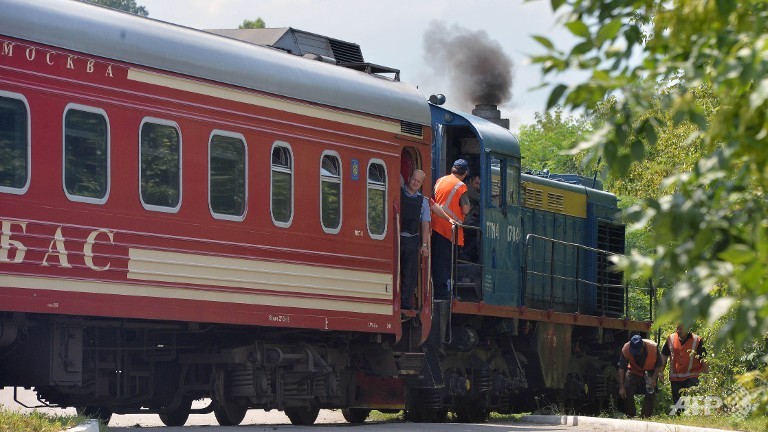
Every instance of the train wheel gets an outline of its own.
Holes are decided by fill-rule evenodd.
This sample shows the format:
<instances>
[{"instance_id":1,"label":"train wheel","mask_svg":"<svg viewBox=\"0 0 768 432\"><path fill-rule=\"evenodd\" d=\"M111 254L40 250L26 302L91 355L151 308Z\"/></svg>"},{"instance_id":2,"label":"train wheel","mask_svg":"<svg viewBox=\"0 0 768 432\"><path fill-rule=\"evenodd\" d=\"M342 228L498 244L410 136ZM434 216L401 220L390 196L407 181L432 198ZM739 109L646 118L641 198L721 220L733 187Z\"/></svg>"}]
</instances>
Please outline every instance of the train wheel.
<instances>
[{"instance_id":1,"label":"train wheel","mask_svg":"<svg viewBox=\"0 0 768 432\"><path fill-rule=\"evenodd\" d=\"M469 401L456 406L456 414L458 422L463 423L482 423L487 420L489 413L486 407L480 407L477 401Z\"/></svg>"},{"instance_id":2,"label":"train wheel","mask_svg":"<svg viewBox=\"0 0 768 432\"><path fill-rule=\"evenodd\" d=\"M167 426L182 426L186 423L191 411L192 399L185 399L174 409L159 415L160 420Z\"/></svg>"},{"instance_id":3,"label":"train wheel","mask_svg":"<svg viewBox=\"0 0 768 432\"><path fill-rule=\"evenodd\" d=\"M224 402L216 402L214 405L214 413L218 423L222 426L235 426L240 424L244 418L248 409L246 406L243 406L231 401L226 401Z\"/></svg>"},{"instance_id":4,"label":"train wheel","mask_svg":"<svg viewBox=\"0 0 768 432\"><path fill-rule=\"evenodd\" d=\"M440 409L420 406L408 411L405 419L415 423L444 423L447 419L448 409Z\"/></svg>"},{"instance_id":5,"label":"train wheel","mask_svg":"<svg viewBox=\"0 0 768 432\"><path fill-rule=\"evenodd\" d=\"M318 417L319 412L319 408L310 406L311 407L302 407L286 408L284 412L288 417L293 425L312 425Z\"/></svg>"},{"instance_id":6,"label":"train wheel","mask_svg":"<svg viewBox=\"0 0 768 432\"><path fill-rule=\"evenodd\" d=\"M110 421L112 414L110 410L105 407L93 406L80 406L76 408L77 414L86 417L98 420L106 425Z\"/></svg>"},{"instance_id":7,"label":"train wheel","mask_svg":"<svg viewBox=\"0 0 768 432\"><path fill-rule=\"evenodd\" d=\"M357 408L346 408L342 410L343 417L350 423L355 424L360 424L364 423L370 413L371 409Z\"/></svg>"},{"instance_id":8,"label":"train wheel","mask_svg":"<svg viewBox=\"0 0 768 432\"><path fill-rule=\"evenodd\" d=\"M410 393L406 403L405 420L417 423L441 423L447 420L448 409L443 402L443 390L436 388L424 388L414 390Z\"/></svg>"}]
</instances>

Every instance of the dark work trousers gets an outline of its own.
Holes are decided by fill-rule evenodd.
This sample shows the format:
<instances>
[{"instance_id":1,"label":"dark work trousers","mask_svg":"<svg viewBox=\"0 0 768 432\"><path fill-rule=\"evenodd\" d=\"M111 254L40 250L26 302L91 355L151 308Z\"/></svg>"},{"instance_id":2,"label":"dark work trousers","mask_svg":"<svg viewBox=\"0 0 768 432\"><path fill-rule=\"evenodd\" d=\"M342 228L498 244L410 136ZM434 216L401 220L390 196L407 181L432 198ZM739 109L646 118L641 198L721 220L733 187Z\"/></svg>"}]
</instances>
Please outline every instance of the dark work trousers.
<instances>
[{"instance_id":1,"label":"dark work trousers","mask_svg":"<svg viewBox=\"0 0 768 432\"><path fill-rule=\"evenodd\" d=\"M452 244L450 240L444 237L440 233L432 232L432 256L431 260L432 266L432 273L434 288L434 298L437 300L447 300L451 298L451 287L450 283L451 267L451 262Z\"/></svg>"},{"instance_id":2,"label":"dark work trousers","mask_svg":"<svg viewBox=\"0 0 768 432\"><path fill-rule=\"evenodd\" d=\"M681 390L697 386L699 382L698 376L681 381L670 381L671 388L673 401L673 405L677 405L679 399L681 395L680 392ZM681 410L677 410L675 414L680 414Z\"/></svg>"},{"instance_id":3,"label":"dark work trousers","mask_svg":"<svg viewBox=\"0 0 768 432\"><path fill-rule=\"evenodd\" d=\"M633 374L627 371L625 378L625 390L626 394L625 405L625 412L628 417L633 417L637 416L634 397L637 394L644 394L641 413L641 417L645 418L650 417L653 413L656 392L651 394L647 394L645 381L644 377Z\"/></svg>"},{"instance_id":4,"label":"dark work trousers","mask_svg":"<svg viewBox=\"0 0 768 432\"><path fill-rule=\"evenodd\" d=\"M475 263L479 262L479 231L471 228L466 228L464 231L464 244L459 255L459 259Z\"/></svg>"},{"instance_id":5,"label":"dark work trousers","mask_svg":"<svg viewBox=\"0 0 768 432\"><path fill-rule=\"evenodd\" d=\"M414 305L414 297L415 289L417 285L420 257L421 235L411 236L400 236L401 250L400 260L401 278L401 309L412 309Z\"/></svg>"}]
</instances>

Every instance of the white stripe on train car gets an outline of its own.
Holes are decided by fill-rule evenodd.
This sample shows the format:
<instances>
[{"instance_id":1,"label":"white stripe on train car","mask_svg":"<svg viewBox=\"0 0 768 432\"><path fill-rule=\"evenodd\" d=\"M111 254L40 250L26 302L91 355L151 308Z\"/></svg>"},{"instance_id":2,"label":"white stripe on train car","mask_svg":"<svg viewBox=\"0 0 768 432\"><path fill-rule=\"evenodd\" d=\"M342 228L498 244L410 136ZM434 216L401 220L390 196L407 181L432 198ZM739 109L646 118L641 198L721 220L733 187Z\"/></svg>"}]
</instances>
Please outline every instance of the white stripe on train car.
<instances>
[{"instance_id":1,"label":"white stripe on train car","mask_svg":"<svg viewBox=\"0 0 768 432\"><path fill-rule=\"evenodd\" d=\"M315 313L322 310L392 316L392 305L368 303L360 299L328 299L308 296L300 297L285 295L272 295L260 293L237 292L189 287L173 287L154 285L150 283L138 285L107 281L94 281L41 277L4 275L2 280L5 287L11 288L117 295L135 297L146 297L226 303L310 309Z\"/></svg>"},{"instance_id":2,"label":"white stripe on train car","mask_svg":"<svg viewBox=\"0 0 768 432\"><path fill-rule=\"evenodd\" d=\"M395 122L386 121L353 113L320 107L320 106L297 102L228 88L183 78L175 77L130 67L127 78L131 80L218 98L233 101L270 108L301 115L389 132L396 133L401 133L400 124Z\"/></svg>"},{"instance_id":3,"label":"white stripe on train car","mask_svg":"<svg viewBox=\"0 0 768 432\"><path fill-rule=\"evenodd\" d=\"M393 277L389 274L296 264L250 260L246 259L130 248L129 252L128 279L242 288L283 293L294 293L356 297L362 299L388 300L392 298Z\"/></svg>"}]
</instances>

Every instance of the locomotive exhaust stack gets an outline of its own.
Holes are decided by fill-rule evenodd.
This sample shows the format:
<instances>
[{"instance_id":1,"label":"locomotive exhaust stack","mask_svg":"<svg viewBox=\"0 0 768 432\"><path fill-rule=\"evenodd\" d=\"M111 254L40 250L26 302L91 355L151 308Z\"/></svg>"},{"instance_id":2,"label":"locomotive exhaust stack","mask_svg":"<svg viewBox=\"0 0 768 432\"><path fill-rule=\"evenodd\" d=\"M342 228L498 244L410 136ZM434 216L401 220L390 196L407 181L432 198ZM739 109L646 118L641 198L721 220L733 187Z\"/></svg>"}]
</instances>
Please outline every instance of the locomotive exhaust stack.
<instances>
[{"instance_id":1,"label":"locomotive exhaust stack","mask_svg":"<svg viewBox=\"0 0 768 432\"><path fill-rule=\"evenodd\" d=\"M510 129L510 120L501 118L500 110L497 109L497 105L491 104L477 104L472 111L473 115L480 117L500 126L506 129Z\"/></svg>"}]
</instances>

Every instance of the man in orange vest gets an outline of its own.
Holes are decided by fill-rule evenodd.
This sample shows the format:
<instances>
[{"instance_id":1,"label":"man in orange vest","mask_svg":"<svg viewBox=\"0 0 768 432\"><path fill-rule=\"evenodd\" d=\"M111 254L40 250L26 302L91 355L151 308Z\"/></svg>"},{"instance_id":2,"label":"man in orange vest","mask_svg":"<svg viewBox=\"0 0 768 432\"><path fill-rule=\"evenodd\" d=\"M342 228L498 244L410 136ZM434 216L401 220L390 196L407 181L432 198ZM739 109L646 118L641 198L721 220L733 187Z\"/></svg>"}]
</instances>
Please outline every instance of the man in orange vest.
<instances>
[{"instance_id":1,"label":"man in orange vest","mask_svg":"<svg viewBox=\"0 0 768 432\"><path fill-rule=\"evenodd\" d=\"M441 218L432 218L432 271L434 287L434 298L440 300L446 300L451 298L451 287L450 282L452 245L453 241L453 223ZM434 190L435 201L448 215L454 221L462 223L466 214L470 211L470 202L466 195L467 187L462 181L467 176L469 168L466 160L459 159L454 162L451 173L437 180ZM456 243L460 246L464 245L463 230L458 226Z\"/></svg>"},{"instance_id":2,"label":"man in orange vest","mask_svg":"<svg viewBox=\"0 0 768 432\"><path fill-rule=\"evenodd\" d=\"M690 331L686 331L682 325L678 324L675 332L669 335L661 351L663 364L662 374L669 358L671 359L669 376L674 406L678 404L681 389L694 387L699 384L699 374L708 372L708 367L703 358L706 354L702 338Z\"/></svg>"},{"instance_id":3,"label":"man in orange vest","mask_svg":"<svg viewBox=\"0 0 768 432\"><path fill-rule=\"evenodd\" d=\"M652 416L657 381L663 368L662 358L656 343L648 339L644 339L639 335L635 335L623 346L618 365L619 396L625 399L625 412L629 418L636 416L636 410L634 398L635 394L645 394L640 417L648 417Z\"/></svg>"}]
</instances>

